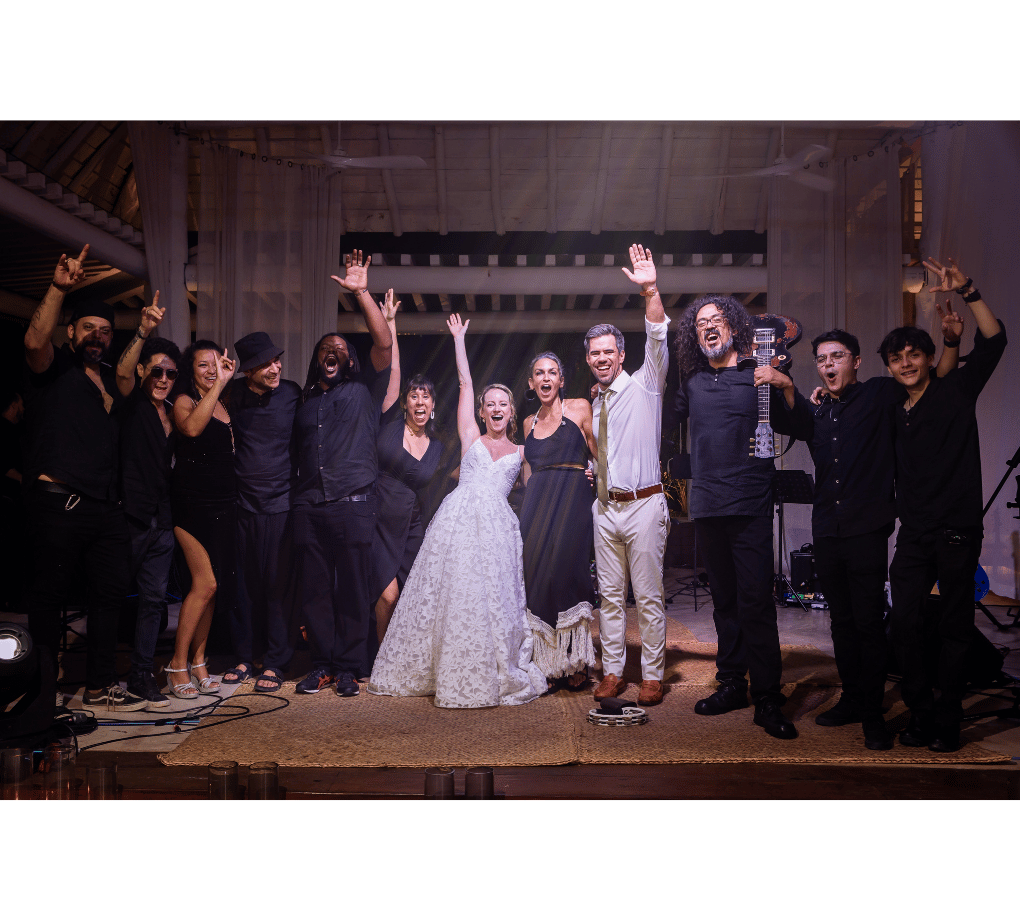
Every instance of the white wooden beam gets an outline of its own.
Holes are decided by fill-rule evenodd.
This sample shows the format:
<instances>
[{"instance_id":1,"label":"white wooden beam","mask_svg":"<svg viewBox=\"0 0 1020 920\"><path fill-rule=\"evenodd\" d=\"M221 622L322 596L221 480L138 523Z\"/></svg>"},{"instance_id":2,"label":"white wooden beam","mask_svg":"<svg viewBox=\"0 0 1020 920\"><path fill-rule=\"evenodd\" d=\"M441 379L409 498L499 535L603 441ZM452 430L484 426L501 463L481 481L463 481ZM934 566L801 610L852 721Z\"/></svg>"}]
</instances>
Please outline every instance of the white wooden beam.
<instances>
[{"instance_id":1,"label":"white wooden beam","mask_svg":"<svg viewBox=\"0 0 1020 920\"><path fill-rule=\"evenodd\" d=\"M436 161L435 166L437 195L437 203L439 235L447 235L448 229L446 172L444 127L436 124L434 130Z\"/></svg>"},{"instance_id":2,"label":"white wooden beam","mask_svg":"<svg viewBox=\"0 0 1020 920\"><path fill-rule=\"evenodd\" d=\"M602 229L609 161L612 136L612 130L611 125L607 123L604 127L600 147L599 162L594 195L592 212L591 233L596 236Z\"/></svg>"},{"instance_id":3,"label":"white wooden beam","mask_svg":"<svg viewBox=\"0 0 1020 920\"><path fill-rule=\"evenodd\" d=\"M709 232L714 235L718 235L722 233L725 227L724 219L728 184L727 178L720 178L717 185L712 217L710 223ZM720 137L720 149L717 163L720 173L727 172L729 165L729 157L732 133L732 126L727 124L723 127Z\"/></svg>"},{"instance_id":4,"label":"white wooden beam","mask_svg":"<svg viewBox=\"0 0 1020 920\"><path fill-rule=\"evenodd\" d=\"M503 235L505 231L502 212L501 195L501 152L500 133L498 125L490 125L489 133L490 149L490 197L494 230L499 235Z\"/></svg>"},{"instance_id":5,"label":"white wooden beam","mask_svg":"<svg viewBox=\"0 0 1020 920\"><path fill-rule=\"evenodd\" d=\"M393 235L398 237L402 235L402 223L400 210L392 178L392 171L384 168L381 172L391 220L391 226ZM383 123L379 123L377 130L377 134L379 142L379 152L381 156L388 156L390 151L387 126Z\"/></svg>"},{"instance_id":6,"label":"white wooden beam","mask_svg":"<svg viewBox=\"0 0 1020 920\"><path fill-rule=\"evenodd\" d=\"M755 233L764 233L767 227L769 196L772 184L772 179L765 179L762 183L761 190L759 194L755 226ZM780 128L776 127L770 131L768 148L763 166L767 168L773 166L779 154L780 134Z\"/></svg>"},{"instance_id":7,"label":"white wooden beam","mask_svg":"<svg viewBox=\"0 0 1020 920\"><path fill-rule=\"evenodd\" d=\"M660 146L660 156L656 206L656 211L654 221L654 234L659 235L665 234L669 191L673 144L673 130L672 125L663 125Z\"/></svg>"}]
</instances>

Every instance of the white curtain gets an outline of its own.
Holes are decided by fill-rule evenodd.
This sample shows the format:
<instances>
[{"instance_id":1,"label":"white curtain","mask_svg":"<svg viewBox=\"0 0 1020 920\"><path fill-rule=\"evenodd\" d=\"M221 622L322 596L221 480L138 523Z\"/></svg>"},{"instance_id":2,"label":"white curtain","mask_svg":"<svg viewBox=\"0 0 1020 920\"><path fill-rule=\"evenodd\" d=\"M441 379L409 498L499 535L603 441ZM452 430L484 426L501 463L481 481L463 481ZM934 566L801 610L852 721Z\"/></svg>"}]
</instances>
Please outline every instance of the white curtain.
<instances>
[{"instance_id":1,"label":"white curtain","mask_svg":"<svg viewBox=\"0 0 1020 920\"><path fill-rule=\"evenodd\" d=\"M128 128L143 227L146 263L149 278L145 293L148 302L156 290L160 292L159 305L166 310L157 334L173 341L182 348L191 342L191 315L185 280L185 269L188 259L187 220L187 138L164 126L147 122L131 122Z\"/></svg>"},{"instance_id":2,"label":"white curtain","mask_svg":"<svg viewBox=\"0 0 1020 920\"><path fill-rule=\"evenodd\" d=\"M987 504L1020 447L1020 412L1017 397L1020 374L1020 311L1016 291L1017 250L1020 245L1020 125L1014 122L985 122L945 127L923 137L921 155L923 191L922 253L943 260L951 255L974 281L987 304L1006 327L1009 343L1000 364L976 403L981 448L983 496ZM989 578L992 591L1011 598L1020 597L1020 526L1017 509L1006 506L1017 499L1019 469L1014 469L984 518L985 532L980 562ZM918 325L936 332L935 295L928 295L926 286L917 299ZM966 325L961 353L965 357L972 347L975 324L965 305L954 297L956 308L962 312Z\"/></svg>"},{"instance_id":3,"label":"white curtain","mask_svg":"<svg viewBox=\"0 0 1020 920\"><path fill-rule=\"evenodd\" d=\"M197 290L197 338L211 338L234 355L234 342L252 331L265 331L284 352L284 376L303 385L313 346L320 336L337 327L337 286L329 276L338 273L341 235L340 178L322 169L290 167L239 155L237 151L204 145L201 150L201 188L198 215Z\"/></svg>"},{"instance_id":4,"label":"white curtain","mask_svg":"<svg viewBox=\"0 0 1020 920\"><path fill-rule=\"evenodd\" d=\"M827 169L837 185L828 194L790 181L774 180L770 195L768 246L769 283L767 311L793 317L802 324L802 340L791 349L793 379L805 395L819 383L812 363L810 340L837 326L858 336L862 351L861 380L886 371L875 350L886 332L902 323L902 278L897 151L892 148L856 160L834 161ZM811 505L785 505L782 568L787 571L789 551L811 541ZM797 443L777 463L777 468L815 472L805 444Z\"/></svg>"}]
</instances>

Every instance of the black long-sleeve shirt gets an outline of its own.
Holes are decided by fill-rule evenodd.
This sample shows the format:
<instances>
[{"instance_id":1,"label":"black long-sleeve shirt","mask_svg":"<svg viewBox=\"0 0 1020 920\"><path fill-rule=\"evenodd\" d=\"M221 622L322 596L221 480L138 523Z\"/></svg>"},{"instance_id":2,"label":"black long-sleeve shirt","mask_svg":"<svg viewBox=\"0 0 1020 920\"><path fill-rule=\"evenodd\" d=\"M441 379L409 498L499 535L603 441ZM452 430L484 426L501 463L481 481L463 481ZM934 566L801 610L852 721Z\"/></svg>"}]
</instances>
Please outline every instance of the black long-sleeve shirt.
<instances>
[{"instance_id":1,"label":"black long-sleeve shirt","mask_svg":"<svg viewBox=\"0 0 1020 920\"><path fill-rule=\"evenodd\" d=\"M813 539L856 536L885 528L891 532L896 516L894 487L895 469L893 407L905 400L906 390L891 377L874 377L848 386L837 400L825 395L820 406L814 406L797 391L793 409L789 411L793 434L808 444L815 467L815 483L812 523Z\"/></svg>"},{"instance_id":2,"label":"black long-sleeve shirt","mask_svg":"<svg viewBox=\"0 0 1020 920\"><path fill-rule=\"evenodd\" d=\"M122 413L120 449L121 465L121 489L125 513L146 526L155 518L159 528L170 529L172 525L170 502L170 470L176 432L172 430L168 438L156 407L140 388L136 387L126 400ZM167 412L172 415L172 406L166 402Z\"/></svg>"},{"instance_id":3,"label":"black long-sleeve shirt","mask_svg":"<svg viewBox=\"0 0 1020 920\"><path fill-rule=\"evenodd\" d=\"M753 382L754 368L746 365L698 371L682 382L677 394L676 407L679 420L691 418L691 446L692 478L690 508L692 518L732 515L767 516L772 514L772 480L775 470L774 459L749 456L758 421L758 394ZM770 388L770 415L773 428L780 433L791 434L784 396L778 389Z\"/></svg>"},{"instance_id":4,"label":"black long-sleeve shirt","mask_svg":"<svg viewBox=\"0 0 1020 920\"><path fill-rule=\"evenodd\" d=\"M974 349L962 364L943 378L932 378L923 394L909 411L901 405L895 409L897 481L897 509L901 523L900 533L919 534L941 529L981 528L982 522L983 498L978 430L975 410L977 398L1000 360L1007 343L1005 329L1000 320L1000 332L989 338L976 331Z\"/></svg>"}]
</instances>

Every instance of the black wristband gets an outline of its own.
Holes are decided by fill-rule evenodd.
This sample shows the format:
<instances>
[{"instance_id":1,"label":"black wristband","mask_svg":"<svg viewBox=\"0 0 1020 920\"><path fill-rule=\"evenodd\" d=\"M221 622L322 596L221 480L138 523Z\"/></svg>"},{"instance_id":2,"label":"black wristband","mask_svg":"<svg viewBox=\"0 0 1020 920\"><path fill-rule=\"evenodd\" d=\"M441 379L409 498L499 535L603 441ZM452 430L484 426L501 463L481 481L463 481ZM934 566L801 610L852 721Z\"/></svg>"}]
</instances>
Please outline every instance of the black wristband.
<instances>
[{"instance_id":1,"label":"black wristband","mask_svg":"<svg viewBox=\"0 0 1020 920\"><path fill-rule=\"evenodd\" d=\"M981 299L980 293L977 289L973 289L970 293L962 296L963 301L969 304L977 301Z\"/></svg>"},{"instance_id":2,"label":"black wristband","mask_svg":"<svg viewBox=\"0 0 1020 920\"><path fill-rule=\"evenodd\" d=\"M950 341L944 337L944 346L948 348L958 348L960 344L960 340Z\"/></svg>"},{"instance_id":3,"label":"black wristband","mask_svg":"<svg viewBox=\"0 0 1020 920\"><path fill-rule=\"evenodd\" d=\"M955 287L955 292L962 295L965 292L972 288L973 284L973 278L968 277L964 283L964 284L956 288Z\"/></svg>"}]
</instances>

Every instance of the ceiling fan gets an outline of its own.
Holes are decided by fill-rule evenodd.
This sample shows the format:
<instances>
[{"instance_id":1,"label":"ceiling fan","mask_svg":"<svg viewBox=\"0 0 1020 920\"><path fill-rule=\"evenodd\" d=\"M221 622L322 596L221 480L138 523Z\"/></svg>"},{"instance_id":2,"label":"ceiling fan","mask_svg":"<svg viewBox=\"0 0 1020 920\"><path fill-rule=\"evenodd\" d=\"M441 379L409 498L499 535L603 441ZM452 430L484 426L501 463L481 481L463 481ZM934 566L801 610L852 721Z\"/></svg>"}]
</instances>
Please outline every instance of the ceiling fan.
<instances>
[{"instance_id":1,"label":"ceiling fan","mask_svg":"<svg viewBox=\"0 0 1020 920\"><path fill-rule=\"evenodd\" d=\"M296 155L295 159L317 160L335 169L416 169L428 168L428 164L422 157L410 155L392 155L386 154L364 157L347 157L340 144L341 122L336 124L336 145L332 144L332 135L327 125L322 125L324 148L333 150L331 154L306 151Z\"/></svg>"},{"instance_id":2,"label":"ceiling fan","mask_svg":"<svg viewBox=\"0 0 1020 920\"><path fill-rule=\"evenodd\" d=\"M735 173L712 175L703 177L716 179L725 178L783 178L820 191L832 191L835 186L835 181L827 176L823 176L808 168L820 162L830 160L833 150L822 145L810 144L788 157L785 156L784 138L781 132L780 149L779 155L772 166Z\"/></svg>"}]
</instances>

